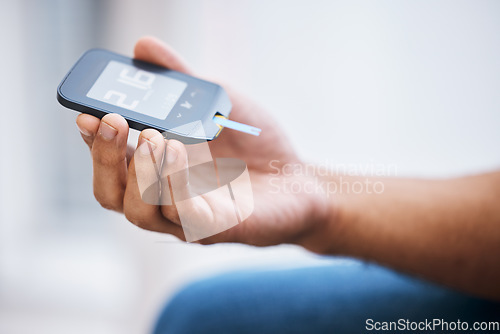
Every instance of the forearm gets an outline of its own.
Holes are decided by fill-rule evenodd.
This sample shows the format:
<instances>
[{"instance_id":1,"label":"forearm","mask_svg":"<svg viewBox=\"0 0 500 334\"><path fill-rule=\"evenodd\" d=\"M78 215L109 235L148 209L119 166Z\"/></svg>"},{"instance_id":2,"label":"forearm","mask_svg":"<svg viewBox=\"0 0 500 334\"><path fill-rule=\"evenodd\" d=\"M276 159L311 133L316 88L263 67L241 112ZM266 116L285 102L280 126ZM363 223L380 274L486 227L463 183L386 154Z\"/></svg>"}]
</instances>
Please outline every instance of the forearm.
<instances>
[{"instance_id":1,"label":"forearm","mask_svg":"<svg viewBox=\"0 0 500 334\"><path fill-rule=\"evenodd\" d=\"M375 261L384 265L450 286L466 292L489 298L500 299L500 225L500 172L447 180L379 179L384 185L384 192L355 194L339 193L331 198L332 213L325 227L328 239L320 241L324 247L321 252L345 255Z\"/></svg>"}]
</instances>

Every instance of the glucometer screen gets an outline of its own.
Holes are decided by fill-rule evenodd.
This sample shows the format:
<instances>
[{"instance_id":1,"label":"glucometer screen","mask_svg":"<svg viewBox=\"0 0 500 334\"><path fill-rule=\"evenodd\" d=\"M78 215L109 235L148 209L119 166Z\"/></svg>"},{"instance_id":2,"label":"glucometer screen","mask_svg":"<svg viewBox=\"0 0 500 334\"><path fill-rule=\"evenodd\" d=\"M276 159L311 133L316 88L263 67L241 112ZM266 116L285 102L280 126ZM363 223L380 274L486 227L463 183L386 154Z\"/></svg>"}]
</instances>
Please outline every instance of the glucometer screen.
<instances>
[{"instance_id":1,"label":"glucometer screen","mask_svg":"<svg viewBox=\"0 0 500 334\"><path fill-rule=\"evenodd\" d=\"M179 80L139 69L133 66L112 60L106 66L86 95L87 97L107 103L155 118L160 119L165 119L187 87L187 83Z\"/></svg>"}]
</instances>

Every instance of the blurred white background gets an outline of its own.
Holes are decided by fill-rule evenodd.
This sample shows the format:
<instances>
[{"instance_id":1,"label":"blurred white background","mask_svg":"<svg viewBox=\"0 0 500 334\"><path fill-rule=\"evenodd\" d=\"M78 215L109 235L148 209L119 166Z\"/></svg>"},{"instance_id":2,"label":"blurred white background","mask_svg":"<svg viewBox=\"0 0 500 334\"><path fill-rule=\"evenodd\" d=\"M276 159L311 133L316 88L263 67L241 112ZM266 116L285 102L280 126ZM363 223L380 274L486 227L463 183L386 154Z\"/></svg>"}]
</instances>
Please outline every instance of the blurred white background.
<instances>
[{"instance_id":1,"label":"blurred white background","mask_svg":"<svg viewBox=\"0 0 500 334\"><path fill-rule=\"evenodd\" d=\"M144 34L155 35L173 45L200 73L232 84L270 109L304 159L324 164L343 163L396 165L400 176L445 177L500 168L500 1L299 1L291 0L131 1L7 0L0 2L1 84L0 231L0 333L147 333L161 305L179 287L189 281L212 273L250 266L310 265L323 261L292 246L259 249L237 245L200 246L183 244L170 237L139 230L119 215L104 210L93 200L89 153L74 124L76 113L57 105L56 86L79 55L90 47L104 47L131 56L135 41Z\"/></svg>"}]
</instances>

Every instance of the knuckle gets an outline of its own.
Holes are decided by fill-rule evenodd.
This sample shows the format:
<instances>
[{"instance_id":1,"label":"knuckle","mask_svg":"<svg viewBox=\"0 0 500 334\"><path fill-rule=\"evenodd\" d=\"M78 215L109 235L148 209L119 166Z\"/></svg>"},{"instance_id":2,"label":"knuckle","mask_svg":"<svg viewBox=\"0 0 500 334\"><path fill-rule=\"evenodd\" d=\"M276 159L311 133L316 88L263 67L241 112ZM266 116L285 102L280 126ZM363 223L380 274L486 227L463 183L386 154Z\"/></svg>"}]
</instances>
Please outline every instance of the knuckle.
<instances>
[{"instance_id":1,"label":"knuckle","mask_svg":"<svg viewBox=\"0 0 500 334\"><path fill-rule=\"evenodd\" d=\"M176 224L180 224L180 218L177 209L175 205L165 205L161 206L161 211L163 216L170 221Z\"/></svg>"},{"instance_id":2,"label":"knuckle","mask_svg":"<svg viewBox=\"0 0 500 334\"><path fill-rule=\"evenodd\" d=\"M209 238L205 238L197 241L202 245L212 245L216 243L217 242L212 239L214 238L207 237Z\"/></svg>"},{"instance_id":3,"label":"knuckle","mask_svg":"<svg viewBox=\"0 0 500 334\"><path fill-rule=\"evenodd\" d=\"M107 196L97 191L94 191L94 196L98 203L105 209L116 211L120 212L122 210L122 206L121 201L114 199L109 198L109 196Z\"/></svg>"},{"instance_id":4,"label":"knuckle","mask_svg":"<svg viewBox=\"0 0 500 334\"><path fill-rule=\"evenodd\" d=\"M141 216L134 213L126 210L125 212L125 216L128 221L140 228L146 230L153 230L153 227L150 221L147 217Z\"/></svg>"}]
</instances>

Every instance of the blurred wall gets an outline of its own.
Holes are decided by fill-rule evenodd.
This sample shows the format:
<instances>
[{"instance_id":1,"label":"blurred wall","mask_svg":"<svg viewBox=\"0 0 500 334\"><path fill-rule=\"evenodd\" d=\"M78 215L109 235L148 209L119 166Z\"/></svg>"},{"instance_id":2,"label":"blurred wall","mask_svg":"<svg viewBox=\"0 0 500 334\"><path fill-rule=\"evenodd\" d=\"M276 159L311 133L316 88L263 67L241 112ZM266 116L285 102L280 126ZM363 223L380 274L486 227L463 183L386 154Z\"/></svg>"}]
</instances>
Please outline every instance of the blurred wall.
<instances>
[{"instance_id":1,"label":"blurred wall","mask_svg":"<svg viewBox=\"0 0 500 334\"><path fill-rule=\"evenodd\" d=\"M149 329L159 307L172 292L187 281L218 271L250 266L315 265L323 261L292 246L258 249L236 245L199 246L182 244L171 237L142 231L129 224L122 216L101 209L92 196L91 161L74 123L76 114L59 106L55 98L55 87L75 60L89 47L103 47L131 56L135 40L145 34L157 35L175 47L200 74L230 83L263 104L288 133L293 144L305 159L328 165L347 163L396 165L399 176L445 177L500 168L500 93L500 3L496 1L238 1L182 1L124 0L106 1L0 1L1 70L0 91L2 110L0 177L0 333L143 333Z\"/></svg>"}]
</instances>

